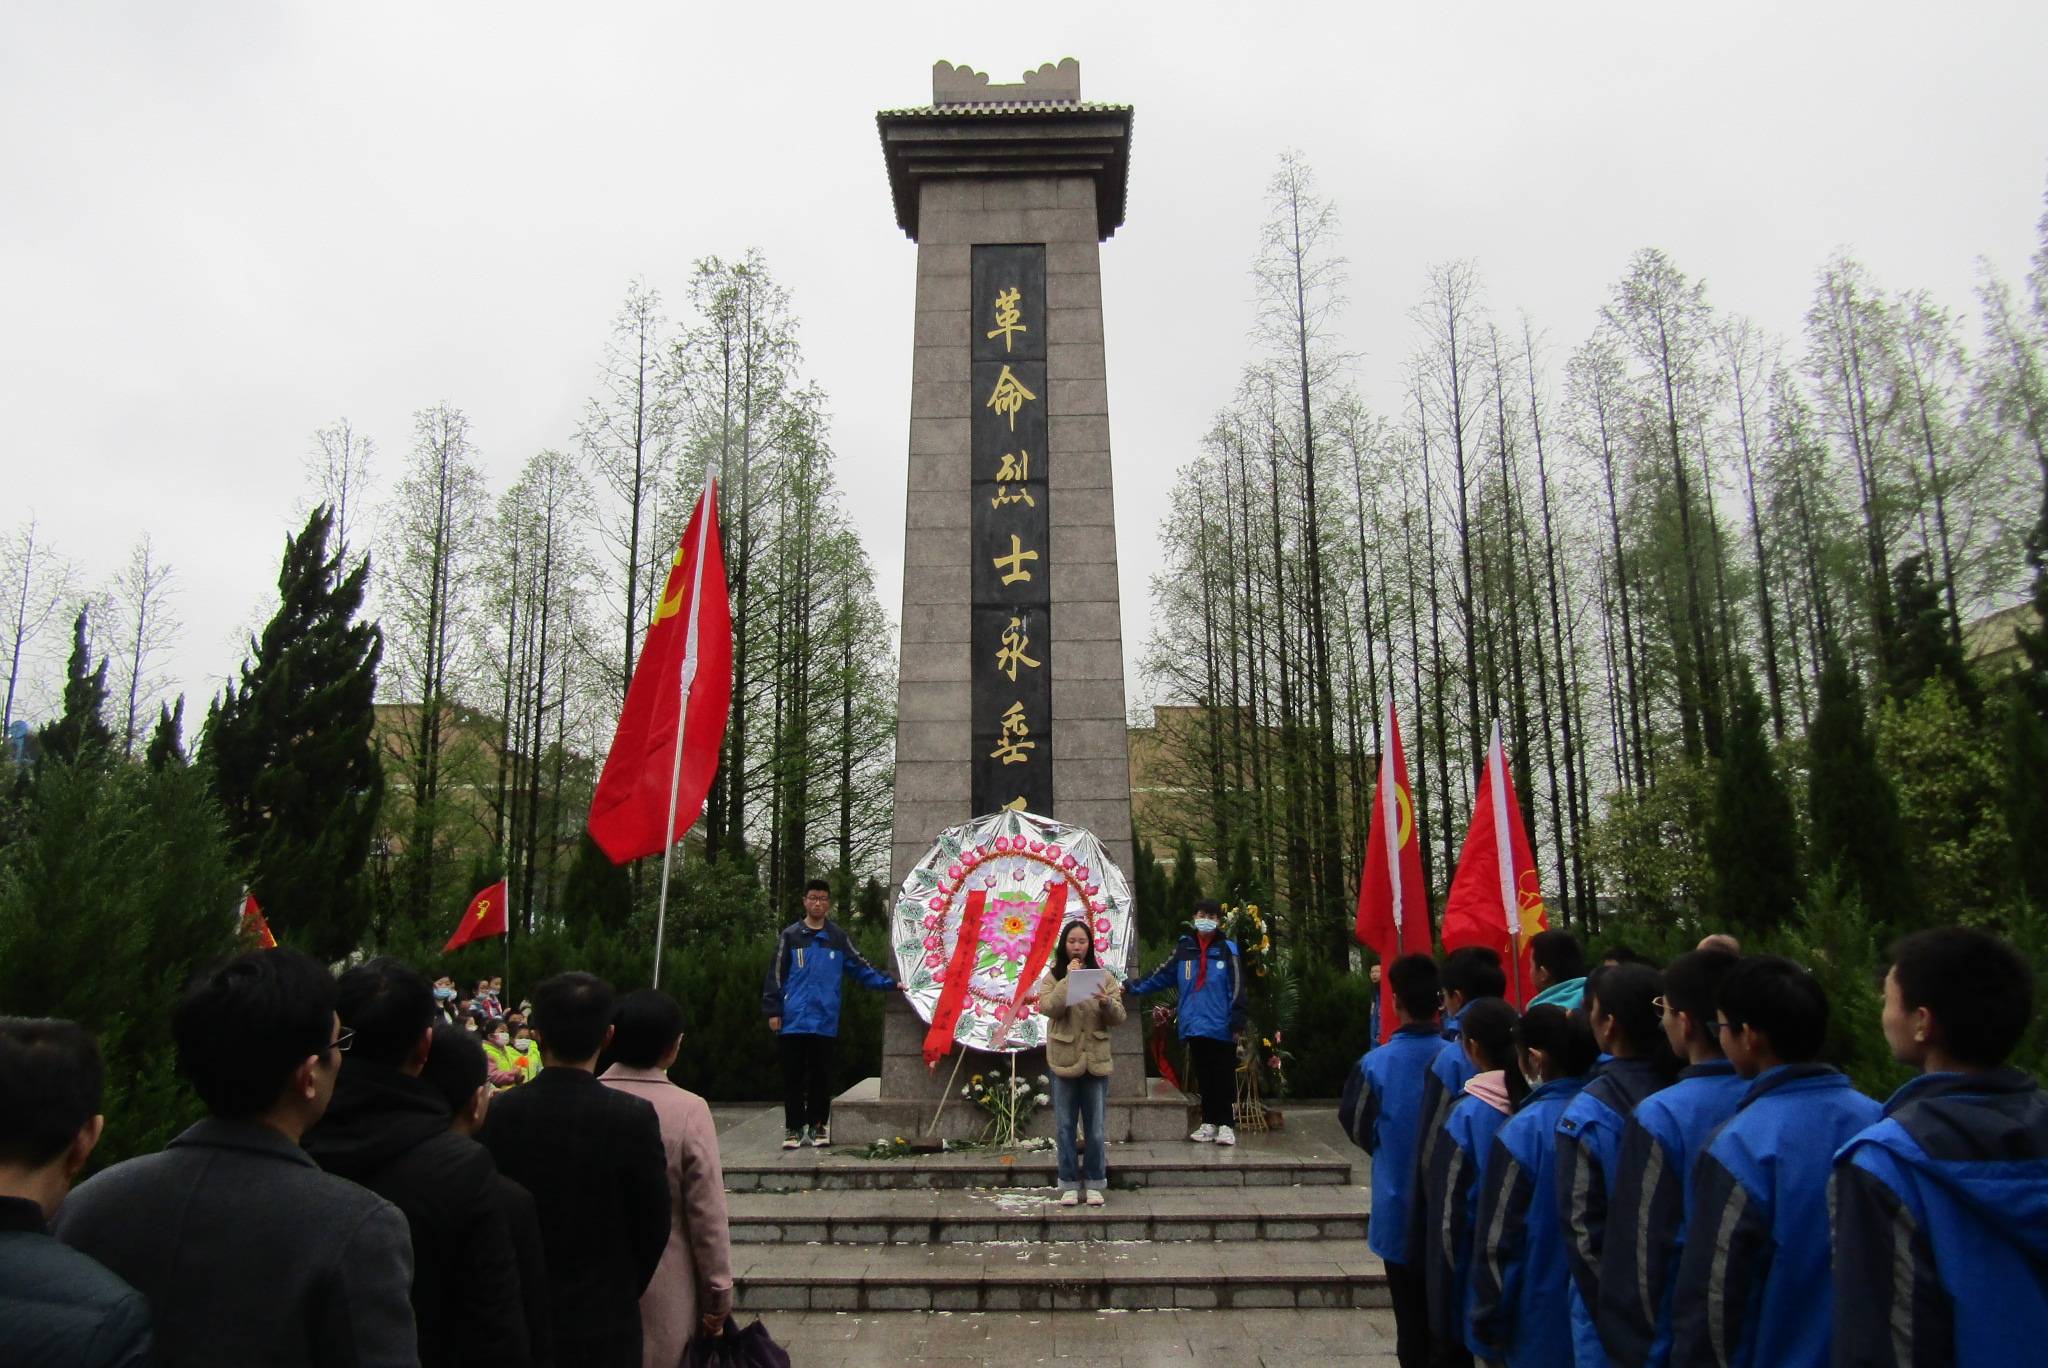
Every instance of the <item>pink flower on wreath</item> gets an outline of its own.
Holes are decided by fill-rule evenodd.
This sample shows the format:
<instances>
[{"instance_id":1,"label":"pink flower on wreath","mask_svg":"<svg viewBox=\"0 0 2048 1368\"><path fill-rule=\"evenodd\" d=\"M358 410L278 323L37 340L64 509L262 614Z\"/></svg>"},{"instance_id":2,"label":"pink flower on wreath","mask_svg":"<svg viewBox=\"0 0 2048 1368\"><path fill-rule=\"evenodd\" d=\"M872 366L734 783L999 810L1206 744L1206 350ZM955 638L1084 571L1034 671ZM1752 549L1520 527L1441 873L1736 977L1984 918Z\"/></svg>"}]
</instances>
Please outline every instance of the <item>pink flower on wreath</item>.
<instances>
[{"instance_id":1,"label":"pink flower on wreath","mask_svg":"<svg viewBox=\"0 0 2048 1368\"><path fill-rule=\"evenodd\" d=\"M1281 1059L1276 1055L1270 1057L1267 1062L1269 1069L1278 1072L1281 1068Z\"/></svg>"},{"instance_id":2,"label":"pink flower on wreath","mask_svg":"<svg viewBox=\"0 0 2048 1368\"><path fill-rule=\"evenodd\" d=\"M1105 936L1111 931L1111 923L1107 917L1100 917L1095 920L1094 927L1095 931Z\"/></svg>"},{"instance_id":3,"label":"pink flower on wreath","mask_svg":"<svg viewBox=\"0 0 2048 1368\"><path fill-rule=\"evenodd\" d=\"M942 946L942 939L937 933L924 936L923 945L929 951L939 951Z\"/></svg>"},{"instance_id":4,"label":"pink flower on wreath","mask_svg":"<svg viewBox=\"0 0 2048 1368\"><path fill-rule=\"evenodd\" d=\"M934 952L926 954L925 963L928 968L937 969L943 964L943 957L939 954ZM934 974L934 980L938 979L939 975Z\"/></svg>"},{"instance_id":5,"label":"pink flower on wreath","mask_svg":"<svg viewBox=\"0 0 2048 1368\"><path fill-rule=\"evenodd\" d=\"M938 931L942 925L942 919L939 913L927 913L922 920L922 924L927 931Z\"/></svg>"},{"instance_id":6,"label":"pink flower on wreath","mask_svg":"<svg viewBox=\"0 0 2048 1368\"><path fill-rule=\"evenodd\" d=\"M1010 904L1000 907L984 933L989 944L1005 959L1022 960L1028 951L1033 927L1032 919L1028 914L1028 905Z\"/></svg>"}]
</instances>

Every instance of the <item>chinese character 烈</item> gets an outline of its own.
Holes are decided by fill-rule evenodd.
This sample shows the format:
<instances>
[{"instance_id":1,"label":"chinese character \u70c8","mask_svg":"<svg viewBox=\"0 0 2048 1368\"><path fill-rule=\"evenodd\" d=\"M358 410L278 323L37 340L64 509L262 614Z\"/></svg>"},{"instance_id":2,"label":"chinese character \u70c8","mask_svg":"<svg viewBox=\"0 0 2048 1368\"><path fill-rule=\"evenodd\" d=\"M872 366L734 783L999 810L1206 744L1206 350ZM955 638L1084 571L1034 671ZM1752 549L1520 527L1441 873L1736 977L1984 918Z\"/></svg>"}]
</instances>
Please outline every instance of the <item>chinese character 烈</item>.
<instances>
[{"instance_id":1,"label":"chinese character \u70c8","mask_svg":"<svg viewBox=\"0 0 2048 1368\"><path fill-rule=\"evenodd\" d=\"M1012 287L997 293L994 304L996 326L985 334L990 339L1000 336L1004 339L1006 355L1012 350L1012 335L1029 329L1020 323L1021 313L1018 307L1020 292L1018 288Z\"/></svg>"},{"instance_id":2,"label":"chinese character \u70c8","mask_svg":"<svg viewBox=\"0 0 2048 1368\"><path fill-rule=\"evenodd\" d=\"M1036 749L1037 742L1028 739L1029 729L1021 700L1012 704L1001 717L1002 733L995 750L990 753L990 758L997 759L1005 765L1030 762L1029 752Z\"/></svg>"},{"instance_id":3,"label":"chinese character \u70c8","mask_svg":"<svg viewBox=\"0 0 2048 1368\"><path fill-rule=\"evenodd\" d=\"M1016 415L1026 401L1036 400L1037 396L1022 384L1006 364L1002 368L992 393L985 405L1008 419L1010 428L1014 432Z\"/></svg>"}]
</instances>

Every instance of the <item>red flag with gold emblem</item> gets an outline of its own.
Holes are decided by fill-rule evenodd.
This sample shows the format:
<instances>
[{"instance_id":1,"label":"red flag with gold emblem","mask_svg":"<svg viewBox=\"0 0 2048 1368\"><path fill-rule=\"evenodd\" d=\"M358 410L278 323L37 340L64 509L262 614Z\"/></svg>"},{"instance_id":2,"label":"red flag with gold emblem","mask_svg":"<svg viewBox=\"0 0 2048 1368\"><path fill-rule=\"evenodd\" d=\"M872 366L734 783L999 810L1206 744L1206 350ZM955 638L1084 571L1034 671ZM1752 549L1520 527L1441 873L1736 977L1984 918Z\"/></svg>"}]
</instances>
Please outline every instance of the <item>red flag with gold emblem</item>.
<instances>
[{"instance_id":1,"label":"red flag with gold emblem","mask_svg":"<svg viewBox=\"0 0 2048 1368\"><path fill-rule=\"evenodd\" d=\"M1518 1008L1526 1006L1531 987L1530 938L1547 928L1547 915L1531 847L1504 754L1498 720L1491 731L1486 770L1475 801L1475 810L1446 901L1442 942L1446 951L1477 944L1499 952L1508 981L1508 1000Z\"/></svg>"},{"instance_id":2,"label":"red flag with gold emblem","mask_svg":"<svg viewBox=\"0 0 2048 1368\"><path fill-rule=\"evenodd\" d=\"M245 890L241 913L241 934L244 940L261 949L275 949L278 944L268 925L253 894Z\"/></svg>"},{"instance_id":3,"label":"red flag with gold emblem","mask_svg":"<svg viewBox=\"0 0 2048 1368\"><path fill-rule=\"evenodd\" d=\"M505 935L507 928L508 881L503 878L480 891L473 897L460 922L444 948L444 954L474 941Z\"/></svg>"},{"instance_id":4,"label":"red flag with gold emblem","mask_svg":"<svg viewBox=\"0 0 2048 1368\"><path fill-rule=\"evenodd\" d=\"M1393 700L1390 694L1367 841L1366 862L1359 893L1355 937L1378 955L1382 966L1380 993L1381 1044L1390 1037L1397 1024L1392 995L1392 979L1385 969L1402 955L1431 952L1431 931L1420 854L1419 829Z\"/></svg>"},{"instance_id":5,"label":"red flag with gold emblem","mask_svg":"<svg viewBox=\"0 0 2048 1368\"><path fill-rule=\"evenodd\" d=\"M643 646L593 800L587 826L592 837L615 864L661 853L696 822L716 773L731 704L733 649L731 611L717 519L715 486L706 486L683 536Z\"/></svg>"}]
</instances>

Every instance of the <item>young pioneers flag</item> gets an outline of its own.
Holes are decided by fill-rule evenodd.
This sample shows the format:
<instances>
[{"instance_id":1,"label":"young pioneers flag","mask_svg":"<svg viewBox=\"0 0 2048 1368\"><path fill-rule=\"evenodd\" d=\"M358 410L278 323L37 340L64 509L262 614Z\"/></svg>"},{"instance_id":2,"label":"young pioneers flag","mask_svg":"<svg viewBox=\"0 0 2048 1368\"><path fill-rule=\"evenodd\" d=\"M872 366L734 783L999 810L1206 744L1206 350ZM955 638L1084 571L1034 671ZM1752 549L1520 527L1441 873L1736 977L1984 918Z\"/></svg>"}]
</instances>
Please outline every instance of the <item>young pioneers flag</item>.
<instances>
[{"instance_id":1,"label":"young pioneers flag","mask_svg":"<svg viewBox=\"0 0 2048 1368\"><path fill-rule=\"evenodd\" d=\"M244 939L258 948L265 949L276 949L278 944L268 925L253 894L245 890L241 911L241 933Z\"/></svg>"},{"instance_id":2,"label":"young pioneers flag","mask_svg":"<svg viewBox=\"0 0 2048 1368\"><path fill-rule=\"evenodd\" d=\"M1396 1024L1389 967L1401 955L1431 951L1431 932L1420 855L1419 832L1394 703L1390 693L1367 840L1366 860L1359 893L1355 929L1356 938L1375 952L1382 965L1380 991L1381 1044L1390 1037Z\"/></svg>"},{"instance_id":3,"label":"young pioneers flag","mask_svg":"<svg viewBox=\"0 0 2048 1368\"><path fill-rule=\"evenodd\" d=\"M731 611L717 520L715 483L703 492L684 534L643 645L587 819L590 834L615 865L662 852L692 826L700 814L717 768L731 704L733 651Z\"/></svg>"},{"instance_id":4,"label":"young pioneers flag","mask_svg":"<svg viewBox=\"0 0 2048 1368\"><path fill-rule=\"evenodd\" d=\"M1532 850L1506 763L1498 720L1491 731L1485 775L1476 796L1474 813L1447 898L1441 939L1446 952L1469 945L1482 945L1499 952L1508 980L1508 999L1518 1008L1525 1007L1531 994L1528 942L1533 935L1547 928L1547 918Z\"/></svg>"},{"instance_id":5,"label":"young pioneers flag","mask_svg":"<svg viewBox=\"0 0 2048 1368\"><path fill-rule=\"evenodd\" d=\"M506 935L507 928L508 881L503 878L475 894L454 932L444 947L444 954L473 941Z\"/></svg>"}]
</instances>

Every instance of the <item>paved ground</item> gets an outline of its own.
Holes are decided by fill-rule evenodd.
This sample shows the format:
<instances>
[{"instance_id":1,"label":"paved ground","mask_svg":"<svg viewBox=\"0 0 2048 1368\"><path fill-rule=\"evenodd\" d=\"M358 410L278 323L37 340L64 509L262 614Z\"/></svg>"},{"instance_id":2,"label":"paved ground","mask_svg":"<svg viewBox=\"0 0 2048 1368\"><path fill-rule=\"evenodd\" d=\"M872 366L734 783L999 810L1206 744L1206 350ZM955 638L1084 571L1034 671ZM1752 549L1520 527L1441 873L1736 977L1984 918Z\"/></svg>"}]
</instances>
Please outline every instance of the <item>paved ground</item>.
<instances>
[{"instance_id":1,"label":"paved ground","mask_svg":"<svg viewBox=\"0 0 2048 1368\"><path fill-rule=\"evenodd\" d=\"M790 1352L793 1368L867 1368L871 1365L1067 1364L1082 1368L1188 1368L1192 1365L1231 1365L1235 1368L1306 1368L1321 1364L1394 1365L1392 1313L1384 1310L1248 1311L1141 1310L1130 1312L1020 1313L772 1313L765 1318L772 1334Z\"/></svg>"}]
</instances>

